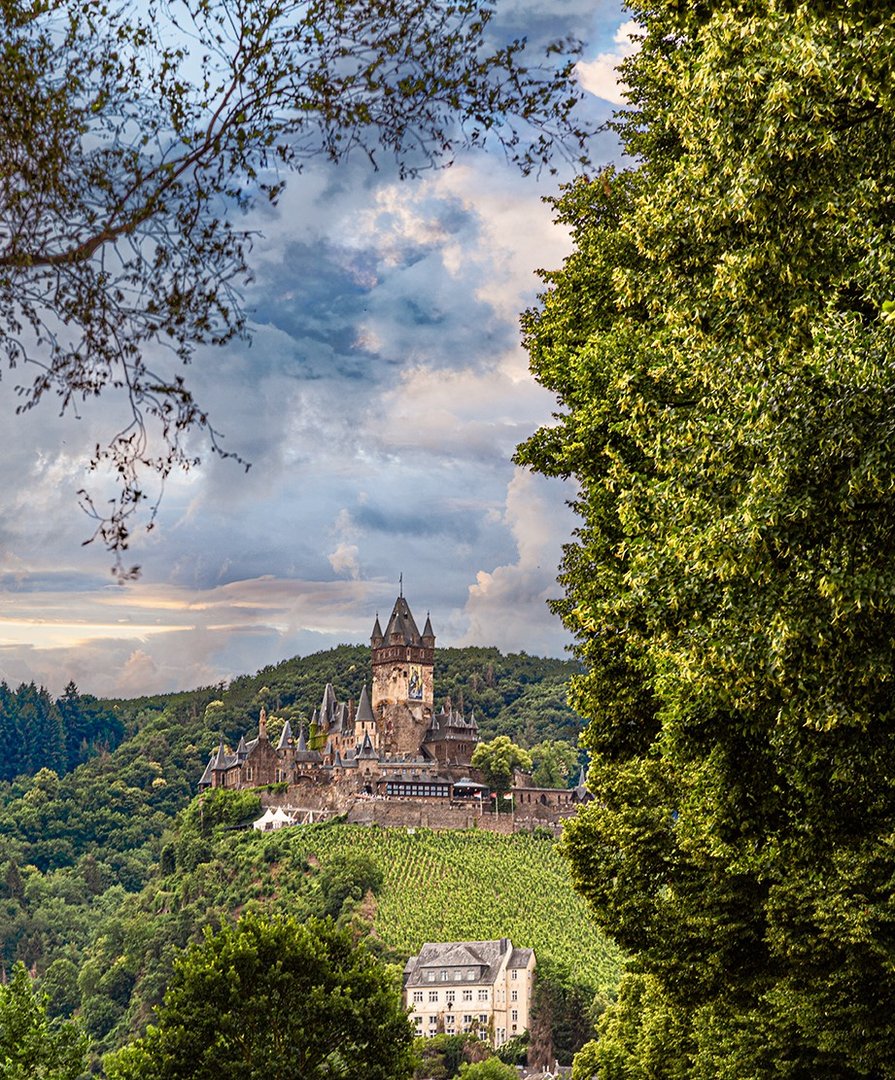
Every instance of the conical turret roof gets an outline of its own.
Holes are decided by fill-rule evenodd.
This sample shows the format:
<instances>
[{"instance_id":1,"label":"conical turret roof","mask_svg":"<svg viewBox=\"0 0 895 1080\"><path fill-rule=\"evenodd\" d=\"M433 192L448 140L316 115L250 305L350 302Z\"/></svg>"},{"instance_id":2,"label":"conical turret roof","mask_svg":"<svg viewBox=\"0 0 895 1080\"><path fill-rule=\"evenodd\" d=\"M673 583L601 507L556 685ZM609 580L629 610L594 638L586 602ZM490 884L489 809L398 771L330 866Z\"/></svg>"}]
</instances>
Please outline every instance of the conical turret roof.
<instances>
[{"instance_id":1,"label":"conical turret roof","mask_svg":"<svg viewBox=\"0 0 895 1080\"><path fill-rule=\"evenodd\" d=\"M374 715L371 707L369 695L365 684L362 689L359 699L355 720L356 723L374 723Z\"/></svg>"},{"instance_id":2,"label":"conical turret roof","mask_svg":"<svg viewBox=\"0 0 895 1080\"><path fill-rule=\"evenodd\" d=\"M378 759L378 755L373 746L369 733L366 732L361 747L356 756L360 759Z\"/></svg>"},{"instance_id":3,"label":"conical turret roof","mask_svg":"<svg viewBox=\"0 0 895 1080\"><path fill-rule=\"evenodd\" d=\"M383 640L383 635L379 620L377 613L373 629L371 633L371 645L375 648L382 644Z\"/></svg>"},{"instance_id":4,"label":"conical turret roof","mask_svg":"<svg viewBox=\"0 0 895 1080\"><path fill-rule=\"evenodd\" d=\"M337 703L334 689L331 683L327 683L324 692L322 701L319 712L319 723L329 725L332 723L335 707Z\"/></svg>"},{"instance_id":5,"label":"conical turret roof","mask_svg":"<svg viewBox=\"0 0 895 1080\"><path fill-rule=\"evenodd\" d=\"M432 627L429 613L427 612L426 622L423 630L422 637L423 641L427 644L431 643L434 644L435 638L434 631Z\"/></svg>"},{"instance_id":6,"label":"conical turret roof","mask_svg":"<svg viewBox=\"0 0 895 1080\"><path fill-rule=\"evenodd\" d=\"M384 636L385 644L421 645L421 636L406 600L403 596L399 596L396 601Z\"/></svg>"},{"instance_id":7,"label":"conical turret roof","mask_svg":"<svg viewBox=\"0 0 895 1080\"><path fill-rule=\"evenodd\" d=\"M212 771L222 771L227 769L230 763L224 749L224 742L222 737L212 767Z\"/></svg>"},{"instance_id":8,"label":"conical turret roof","mask_svg":"<svg viewBox=\"0 0 895 1080\"><path fill-rule=\"evenodd\" d=\"M289 720L287 719L282 730L277 747L278 750L282 750L287 748L292 737L292 732Z\"/></svg>"}]
</instances>

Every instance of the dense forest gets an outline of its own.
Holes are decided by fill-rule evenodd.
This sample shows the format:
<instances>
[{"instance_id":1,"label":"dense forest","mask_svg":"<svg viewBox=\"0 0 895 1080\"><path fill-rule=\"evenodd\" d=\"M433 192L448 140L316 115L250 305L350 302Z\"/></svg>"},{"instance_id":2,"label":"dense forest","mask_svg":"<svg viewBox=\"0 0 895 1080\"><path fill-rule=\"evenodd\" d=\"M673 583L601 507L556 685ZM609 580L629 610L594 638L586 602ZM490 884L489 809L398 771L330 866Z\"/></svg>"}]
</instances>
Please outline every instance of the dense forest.
<instances>
[{"instance_id":1,"label":"dense forest","mask_svg":"<svg viewBox=\"0 0 895 1080\"><path fill-rule=\"evenodd\" d=\"M258 793L220 793L198 802L195 785L220 734L232 742L254 729L261 706L268 708L272 734L285 721L307 720L331 681L340 697L356 699L369 673L369 649L344 645L312 656L289 660L223 686L129 700L98 701L69 687L57 703L43 690L25 687L3 699L11 730L36 733L34 700L61 733L62 746L78 746L75 758L18 758L29 766L0 786L0 961L7 972L18 959L37 975L55 1016L79 1015L90 1037L93 1068L99 1071L101 1056L144 1028L165 988L177 950L249 908L285 910L298 916L331 915L371 940L385 961L400 962L441 926L468 938L508 933L543 955L542 1026L566 1056L592 1032L593 1017L618 981L620 960L614 948L591 930L552 840L470 834L399 836L337 824L265 838L233 829L258 812ZM448 697L476 715L483 739L506 733L527 747L546 739L576 740L581 720L565 701L565 687L576 663L473 648L438 650L436 668L436 701Z\"/></svg>"}]
</instances>

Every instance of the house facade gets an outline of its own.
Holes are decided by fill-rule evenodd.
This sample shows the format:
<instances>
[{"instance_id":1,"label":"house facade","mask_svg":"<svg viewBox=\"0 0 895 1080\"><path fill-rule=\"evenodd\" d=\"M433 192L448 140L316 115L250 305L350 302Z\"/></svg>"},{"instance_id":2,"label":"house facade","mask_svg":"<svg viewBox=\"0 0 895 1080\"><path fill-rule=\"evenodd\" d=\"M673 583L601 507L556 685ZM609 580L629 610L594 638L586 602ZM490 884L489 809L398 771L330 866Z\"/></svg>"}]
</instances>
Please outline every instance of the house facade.
<instances>
[{"instance_id":1,"label":"house facade","mask_svg":"<svg viewBox=\"0 0 895 1080\"><path fill-rule=\"evenodd\" d=\"M404 970L403 989L405 1007L412 1010L411 1019L419 1036L430 1037L440 1033L452 1034L474 1032L497 1047L528 1029L529 1025L536 959L532 949L514 947L507 937L498 940L423 944L418 955L409 958Z\"/></svg>"}]
</instances>

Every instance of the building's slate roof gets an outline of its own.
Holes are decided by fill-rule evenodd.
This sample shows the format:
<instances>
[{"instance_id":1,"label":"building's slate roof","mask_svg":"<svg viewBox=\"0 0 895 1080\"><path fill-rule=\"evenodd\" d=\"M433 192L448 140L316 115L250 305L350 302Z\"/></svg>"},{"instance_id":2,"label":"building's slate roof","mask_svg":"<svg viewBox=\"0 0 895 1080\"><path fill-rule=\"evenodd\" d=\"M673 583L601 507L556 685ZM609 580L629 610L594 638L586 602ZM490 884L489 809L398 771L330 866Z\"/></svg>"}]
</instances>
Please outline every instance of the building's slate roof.
<instances>
[{"instance_id":1,"label":"building's slate roof","mask_svg":"<svg viewBox=\"0 0 895 1080\"><path fill-rule=\"evenodd\" d=\"M514 948L508 964L509 968L523 969L527 968L533 954L533 950L529 948Z\"/></svg>"},{"instance_id":2,"label":"building's slate roof","mask_svg":"<svg viewBox=\"0 0 895 1080\"><path fill-rule=\"evenodd\" d=\"M418 646L422 645L420 633L407 603L402 595L396 601L384 635L384 645L393 644L393 636L397 636L400 644Z\"/></svg>"},{"instance_id":3,"label":"building's slate roof","mask_svg":"<svg viewBox=\"0 0 895 1080\"><path fill-rule=\"evenodd\" d=\"M418 955L410 958L404 968L406 984L421 985L429 983L426 973L434 969L440 970L453 968L476 969L477 973L475 980L463 980L465 984L489 984L495 982L503 959L509 953L511 958L517 954L531 954L531 950L514 950L509 938L487 941L437 943L424 943Z\"/></svg>"},{"instance_id":4,"label":"building's slate roof","mask_svg":"<svg viewBox=\"0 0 895 1080\"><path fill-rule=\"evenodd\" d=\"M277 747L278 750L282 750L287 748L292 737L291 725L288 719L287 719L282 730Z\"/></svg>"},{"instance_id":5,"label":"building's slate roof","mask_svg":"<svg viewBox=\"0 0 895 1080\"><path fill-rule=\"evenodd\" d=\"M369 695L365 684L362 689L358 703L356 715L356 722L365 723L373 723L375 718L371 707Z\"/></svg>"}]
</instances>

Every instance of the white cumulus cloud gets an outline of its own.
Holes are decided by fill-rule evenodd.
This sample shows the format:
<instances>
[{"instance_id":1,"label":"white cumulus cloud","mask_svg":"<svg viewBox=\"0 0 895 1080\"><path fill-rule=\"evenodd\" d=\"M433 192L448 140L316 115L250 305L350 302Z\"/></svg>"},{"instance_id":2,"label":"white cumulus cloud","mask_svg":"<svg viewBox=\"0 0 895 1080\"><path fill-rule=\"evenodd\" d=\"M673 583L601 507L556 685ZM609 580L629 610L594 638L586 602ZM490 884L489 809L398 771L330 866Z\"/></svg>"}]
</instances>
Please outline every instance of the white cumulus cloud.
<instances>
[{"instance_id":1,"label":"white cumulus cloud","mask_svg":"<svg viewBox=\"0 0 895 1080\"><path fill-rule=\"evenodd\" d=\"M577 65L576 72L581 85L589 92L602 99L615 104L624 104L625 85L619 78L617 68L622 61L636 52L640 43L632 39L640 32L641 28L636 21L630 20L620 25L614 36L615 47L612 51L600 53L592 61L582 61Z\"/></svg>"}]
</instances>

